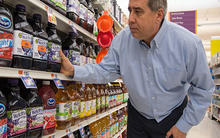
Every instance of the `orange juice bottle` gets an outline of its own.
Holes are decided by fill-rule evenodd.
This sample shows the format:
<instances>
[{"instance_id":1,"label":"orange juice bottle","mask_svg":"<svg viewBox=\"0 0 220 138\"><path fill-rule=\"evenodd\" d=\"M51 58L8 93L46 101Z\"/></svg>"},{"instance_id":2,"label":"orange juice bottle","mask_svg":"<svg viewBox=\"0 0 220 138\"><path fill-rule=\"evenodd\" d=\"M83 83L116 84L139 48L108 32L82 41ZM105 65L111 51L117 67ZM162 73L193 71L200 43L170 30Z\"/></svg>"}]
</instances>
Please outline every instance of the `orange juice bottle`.
<instances>
[{"instance_id":1,"label":"orange juice bottle","mask_svg":"<svg viewBox=\"0 0 220 138\"><path fill-rule=\"evenodd\" d=\"M105 112L105 93L104 89L105 91L104 86L105 85L101 85L101 90L100 88L101 96L101 112Z\"/></svg>"},{"instance_id":2,"label":"orange juice bottle","mask_svg":"<svg viewBox=\"0 0 220 138\"><path fill-rule=\"evenodd\" d=\"M105 91L105 110L106 112L109 108L109 89L106 84Z\"/></svg>"},{"instance_id":3,"label":"orange juice bottle","mask_svg":"<svg viewBox=\"0 0 220 138\"><path fill-rule=\"evenodd\" d=\"M74 107L74 120L75 124L78 124L80 121L80 113L81 107L80 109L81 103L80 94L79 93L80 89L80 85L78 84L77 84L74 86L76 91L75 91L74 95L75 99L75 102L73 104L75 105L71 105Z\"/></svg>"},{"instance_id":4,"label":"orange juice bottle","mask_svg":"<svg viewBox=\"0 0 220 138\"><path fill-rule=\"evenodd\" d=\"M89 86L91 85L86 85L86 96L87 94L86 99L86 117L90 116L92 112L91 113L91 108L92 96L90 87Z\"/></svg>"},{"instance_id":5,"label":"orange juice bottle","mask_svg":"<svg viewBox=\"0 0 220 138\"><path fill-rule=\"evenodd\" d=\"M92 99L92 115L95 115L96 113L96 90L94 85L91 85Z\"/></svg>"},{"instance_id":6,"label":"orange juice bottle","mask_svg":"<svg viewBox=\"0 0 220 138\"><path fill-rule=\"evenodd\" d=\"M67 90L68 91L65 87L65 89L57 89L57 92L55 96L56 104L56 117L57 129L61 129L59 130L65 129L69 127L70 127L71 123L72 111L72 106L67 94Z\"/></svg>"},{"instance_id":7,"label":"orange juice bottle","mask_svg":"<svg viewBox=\"0 0 220 138\"><path fill-rule=\"evenodd\" d=\"M101 104L100 101L101 103L101 99L100 86L99 85L96 85L96 113L99 114L100 112L100 108Z\"/></svg>"},{"instance_id":8,"label":"orange juice bottle","mask_svg":"<svg viewBox=\"0 0 220 138\"><path fill-rule=\"evenodd\" d=\"M80 94L80 98L81 102L80 107L80 120L84 120L86 115L85 112L86 114L86 100L85 87L83 84L82 87L81 87L79 92Z\"/></svg>"}]
</instances>

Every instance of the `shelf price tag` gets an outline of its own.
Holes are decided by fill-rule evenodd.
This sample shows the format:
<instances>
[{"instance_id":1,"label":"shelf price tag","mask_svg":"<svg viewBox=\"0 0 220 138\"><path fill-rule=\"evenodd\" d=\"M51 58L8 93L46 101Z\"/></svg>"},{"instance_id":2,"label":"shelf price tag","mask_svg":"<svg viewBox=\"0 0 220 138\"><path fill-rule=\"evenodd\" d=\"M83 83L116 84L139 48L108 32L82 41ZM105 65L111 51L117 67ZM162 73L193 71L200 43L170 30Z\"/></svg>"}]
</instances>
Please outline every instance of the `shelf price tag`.
<instances>
[{"instance_id":1,"label":"shelf price tag","mask_svg":"<svg viewBox=\"0 0 220 138\"><path fill-rule=\"evenodd\" d=\"M47 12L48 16L48 22L52 23L56 25L57 25L57 23L55 15L53 13L53 9L49 7L46 5L45 4L45 8Z\"/></svg>"},{"instance_id":2,"label":"shelf price tag","mask_svg":"<svg viewBox=\"0 0 220 138\"><path fill-rule=\"evenodd\" d=\"M26 77L21 77L21 79L23 83L27 89L32 88L37 88L37 87L33 79L34 78L28 77L30 76L24 76Z\"/></svg>"},{"instance_id":3,"label":"shelf price tag","mask_svg":"<svg viewBox=\"0 0 220 138\"><path fill-rule=\"evenodd\" d=\"M54 83L58 89L64 89L64 87L60 79L56 78L57 79L53 79Z\"/></svg>"}]
</instances>

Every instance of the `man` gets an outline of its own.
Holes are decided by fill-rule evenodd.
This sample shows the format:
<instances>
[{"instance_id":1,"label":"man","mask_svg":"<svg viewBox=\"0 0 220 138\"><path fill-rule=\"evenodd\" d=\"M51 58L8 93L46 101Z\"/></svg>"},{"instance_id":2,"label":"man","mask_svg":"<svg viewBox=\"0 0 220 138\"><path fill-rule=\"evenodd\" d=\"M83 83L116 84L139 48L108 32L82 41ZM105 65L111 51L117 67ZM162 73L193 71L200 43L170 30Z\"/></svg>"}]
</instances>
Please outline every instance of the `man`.
<instances>
[{"instance_id":1,"label":"man","mask_svg":"<svg viewBox=\"0 0 220 138\"><path fill-rule=\"evenodd\" d=\"M128 138L163 138L167 137L180 138L185 138L188 131L202 120L205 114L207 107L209 106L214 88L214 84L211 78L202 43L198 37L187 30L173 23L168 22L165 18L167 10L167 0L129 0L129 26L122 30L114 39L106 57L98 65L85 65L84 67L72 66L66 57L61 52L62 62L61 72L68 76L74 76L74 80L91 83L105 83L116 80L120 75L127 87L129 93L128 112ZM187 95L190 97L188 102Z\"/></svg>"}]
</instances>

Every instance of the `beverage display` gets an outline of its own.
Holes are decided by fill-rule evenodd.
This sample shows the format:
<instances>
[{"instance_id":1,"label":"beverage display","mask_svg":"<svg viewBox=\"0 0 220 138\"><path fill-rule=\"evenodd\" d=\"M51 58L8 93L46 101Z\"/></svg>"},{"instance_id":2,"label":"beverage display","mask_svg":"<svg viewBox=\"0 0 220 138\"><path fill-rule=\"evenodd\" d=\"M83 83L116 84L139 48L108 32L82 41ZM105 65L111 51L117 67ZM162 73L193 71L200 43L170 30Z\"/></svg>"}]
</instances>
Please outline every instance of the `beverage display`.
<instances>
[{"instance_id":1,"label":"beverage display","mask_svg":"<svg viewBox=\"0 0 220 138\"><path fill-rule=\"evenodd\" d=\"M13 18L11 13L8 8L4 5L3 1L0 1L0 66L7 67L11 66L12 60L13 42Z\"/></svg>"},{"instance_id":2,"label":"beverage display","mask_svg":"<svg viewBox=\"0 0 220 138\"><path fill-rule=\"evenodd\" d=\"M44 114L44 122L43 131L43 135L46 135L54 133L56 128L56 108L55 93L51 87L50 85L50 81L43 81L43 86L39 89L38 93L41 98L42 98L44 110L43 116Z\"/></svg>"},{"instance_id":3,"label":"beverage display","mask_svg":"<svg viewBox=\"0 0 220 138\"><path fill-rule=\"evenodd\" d=\"M79 24L79 18L80 8L80 4L79 0L67 0L67 17L77 24Z\"/></svg>"},{"instance_id":4,"label":"beverage display","mask_svg":"<svg viewBox=\"0 0 220 138\"><path fill-rule=\"evenodd\" d=\"M33 30L31 26L27 21L26 14L26 8L24 5L18 4L16 7L14 15L14 35L13 40L14 44L13 51L13 67L17 68L30 69L31 69L32 65L32 57L33 51L32 42L33 36L32 34Z\"/></svg>"},{"instance_id":5,"label":"beverage display","mask_svg":"<svg viewBox=\"0 0 220 138\"><path fill-rule=\"evenodd\" d=\"M79 20L79 25L85 29L87 29L88 14L88 5L86 1L87 0L78 0L80 1L80 5Z\"/></svg>"},{"instance_id":6,"label":"beverage display","mask_svg":"<svg viewBox=\"0 0 220 138\"><path fill-rule=\"evenodd\" d=\"M0 91L0 137L3 138L7 138L7 123L8 121L7 116L7 112L6 108L7 100L5 96L1 90Z\"/></svg>"},{"instance_id":7,"label":"beverage display","mask_svg":"<svg viewBox=\"0 0 220 138\"><path fill-rule=\"evenodd\" d=\"M60 130L66 129L67 128L71 126L72 112L72 103L70 101L67 93L69 93L67 88L63 89L57 89L55 97L56 103L56 120L57 126L56 128ZM67 86L66 84L65 86Z\"/></svg>"},{"instance_id":8,"label":"beverage display","mask_svg":"<svg viewBox=\"0 0 220 138\"><path fill-rule=\"evenodd\" d=\"M43 122L44 121L43 114L43 103L40 96L37 93L37 88L35 89L29 89L23 88L22 91L21 95L24 100L26 101L27 105L27 111L26 109L27 117L27 134L26 134L28 138L38 138L42 136L43 126L44 125Z\"/></svg>"},{"instance_id":9,"label":"beverage display","mask_svg":"<svg viewBox=\"0 0 220 138\"><path fill-rule=\"evenodd\" d=\"M39 14L34 14L33 16L32 23L30 23L33 29L33 35L34 33L33 42L33 62L32 69L37 70L46 71L47 67L48 48L48 37L47 33L43 30L42 21L42 16Z\"/></svg>"},{"instance_id":10,"label":"beverage display","mask_svg":"<svg viewBox=\"0 0 220 138\"><path fill-rule=\"evenodd\" d=\"M70 32L68 36L62 43L62 49L65 56L68 57L68 58L73 65L80 65L80 48L76 41L77 37L77 34L74 32Z\"/></svg>"},{"instance_id":11,"label":"beverage display","mask_svg":"<svg viewBox=\"0 0 220 138\"><path fill-rule=\"evenodd\" d=\"M47 71L54 72L60 72L60 68L61 58L59 54L59 52L61 49L61 41L58 35L57 34L56 29L56 25L51 23L48 23L48 25L46 29L46 31L48 35L48 66Z\"/></svg>"},{"instance_id":12,"label":"beverage display","mask_svg":"<svg viewBox=\"0 0 220 138\"><path fill-rule=\"evenodd\" d=\"M7 132L7 136L8 138L13 137L26 137L27 125L27 117L26 110L27 104L25 100L20 96L20 92L21 92L19 85L18 87L19 81L16 79L10 79L8 80L7 99L7 115L8 119Z\"/></svg>"}]
</instances>

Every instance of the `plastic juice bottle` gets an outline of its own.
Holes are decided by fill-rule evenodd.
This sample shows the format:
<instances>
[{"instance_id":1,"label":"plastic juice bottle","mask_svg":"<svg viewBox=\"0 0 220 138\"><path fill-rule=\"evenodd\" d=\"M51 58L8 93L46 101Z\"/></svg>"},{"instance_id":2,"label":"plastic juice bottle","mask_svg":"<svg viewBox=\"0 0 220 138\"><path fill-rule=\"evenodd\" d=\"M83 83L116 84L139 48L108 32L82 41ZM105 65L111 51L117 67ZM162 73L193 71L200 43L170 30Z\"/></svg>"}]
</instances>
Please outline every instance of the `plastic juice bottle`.
<instances>
[{"instance_id":1,"label":"plastic juice bottle","mask_svg":"<svg viewBox=\"0 0 220 138\"><path fill-rule=\"evenodd\" d=\"M74 65L80 65L80 49L79 44L78 46L76 42L77 34L74 32L70 32L68 36L62 43L62 48L63 52L65 55L65 56L69 58L70 62Z\"/></svg>"},{"instance_id":2,"label":"plastic juice bottle","mask_svg":"<svg viewBox=\"0 0 220 138\"><path fill-rule=\"evenodd\" d=\"M79 90L80 92L80 84L77 84L76 87L76 91L75 95L76 103L75 101L74 105L75 119L74 120L75 124L78 124L80 122L80 118L81 106L80 108L81 104L81 100Z\"/></svg>"},{"instance_id":3,"label":"plastic juice bottle","mask_svg":"<svg viewBox=\"0 0 220 138\"><path fill-rule=\"evenodd\" d=\"M95 14L92 4L91 0L86 0L88 4L88 21L87 30L91 33L93 33L94 24L95 20L95 16L94 18Z\"/></svg>"},{"instance_id":4,"label":"plastic juice bottle","mask_svg":"<svg viewBox=\"0 0 220 138\"><path fill-rule=\"evenodd\" d=\"M92 112L91 108L92 100L92 95L90 87L89 86L91 85L86 85L86 96L87 94L86 103L86 117L91 116Z\"/></svg>"},{"instance_id":5,"label":"plastic juice bottle","mask_svg":"<svg viewBox=\"0 0 220 138\"><path fill-rule=\"evenodd\" d=\"M7 101L5 96L0 89L0 131L1 129L0 133L0 137L3 138L7 138L7 120L8 122L7 116L7 112L6 107Z\"/></svg>"},{"instance_id":6,"label":"plastic juice bottle","mask_svg":"<svg viewBox=\"0 0 220 138\"><path fill-rule=\"evenodd\" d=\"M96 97L97 99L96 94L96 90L94 85L91 85L92 88L91 88L93 100L92 98L92 114L95 115L96 113Z\"/></svg>"},{"instance_id":7,"label":"plastic juice bottle","mask_svg":"<svg viewBox=\"0 0 220 138\"><path fill-rule=\"evenodd\" d=\"M80 4L79 0L67 0L67 17L73 21L77 24L79 24L79 16L80 8Z\"/></svg>"},{"instance_id":8,"label":"plastic juice bottle","mask_svg":"<svg viewBox=\"0 0 220 138\"><path fill-rule=\"evenodd\" d=\"M64 15L66 15L66 8L67 4L66 0L55 0L56 8L56 10L59 10L57 11Z\"/></svg>"},{"instance_id":9,"label":"plastic juice bottle","mask_svg":"<svg viewBox=\"0 0 220 138\"><path fill-rule=\"evenodd\" d=\"M8 133L7 137L26 137L27 124L27 120L26 107L27 107L26 102L20 95L20 88L18 85L18 80L16 79L9 79L8 81L9 85L9 89L7 97L7 109L8 125L7 129Z\"/></svg>"},{"instance_id":10,"label":"plastic juice bottle","mask_svg":"<svg viewBox=\"0 0 220 138\"><path fill-rule=\"evenodd\" d=\"M101 103L100 105L101 98L100 87L99 85L96 85L96 113L99 114L100 112L100 107Z\"/></svg>"},{"instance_id":11,"label":"plastic juice bottle","mask_svg":"<svg viewBox=\"0 0 220 138\"><path fill-rule=\"evenodd\" d=\"M105 92L104 85L101 85L101 90L100 88L101 94L101 112L105 112Z\"/></svg>"},{"instance_id":12,"label":"plastic juice bottle","mask_svg":"<svg viewBox=\"0 0 220 138\"><path fill-rule=\"evenodd\" d=\"M6 67L11 66L12 60L13 40L13 18L11 13L7 7L3 4L3 1L0 1L0 54L0 66Z\"/></svg>"},{"instance_id":13,"label":"plastic juice bottle","mask_svg":"<svg viewBox=\"0 0 220 138\"><path fill-rule=\"evenodd\" d=\"M50 81L43 81L43 85L42 86L39 90L38 93L39 95L42 99L44 107L44 114L43 112L44 118L43 135L46 135L54 133L56 128L56 108L55 93L51 87L50 85Z\"/></svg>"},{"instance_id":14,"label":"plastic juice bottle","mask_svg":"<svg viewBox=\"0 0 220 138\"><path fill-rule=\"evenodd\" d=\"M58 35L57 34L56 29L56 25L51 23L48 23L48 28L47 26L46 31L48 35L48 71L53 72L60 72L60 68L61 58L59 54L59 52L61 49L61 41Z\"/></svg>"},{"instance_id":15,"label":"plastic juice bottle","mask_svg":"<svg viewBox=\"0 0 220 138\"><path fill-rule=\"evenodd\" d=\"M84 0L79 0L80 2L80 6L79 21L79 25L85 29L87 29L88 14L88 5L86 1Z\"/></svg>"},{"instance_id":16,"label":"plastic juice bottle","mask_svg":"<svg viewBox=\"0 0 220 138\"><path fill-rule=\"evenodd\" d=\"M86 97L85 90L85 86L83 86L81 87L79 93L80 91L80 98L81 102L80 109L80 120L84 120L86 115Z\"/></svg>"},{"instance_id":17,"label":"plastic juice bottle","mask_svg":"<svg viewBox=\"0 0 220 138\"><path fill-rule=\"evenodd\" d=\"M67 128L71 126L72 110L72 103L71 103L67 94L67 90L65 86L65 89L57 89L56 96L55 94L56 106L56 120L57 126L56 128L60 130L66 129Z\"/></svg>"},{"instance_id":18,"label":"plastic juice bottle","mask_svg":"<svg viewBox=\"0 0 220 138\"><path fill-rule=\"evenodd\" d=\"M33 36L32 34L33 30L29 23L27 22L26 13L26 8L24 5L18 4L16 7L14 15L14 35L13 42L14 40L13 55L13 67L19 68L30 69L31 69L32 65L32 60L33 48L32 46Z\"/></svg>"},{"instance_id":19,"label":"plastic juice bottle","mask_svg":"<svg viewBox=\"0 0 220 138\"><path fill-rule=\"evenodd\" d=\"M48 48L48 37L47 33L43 30L42 23L42 16L39 14L34 14L33 16L32 23L32 25L31 23L34 32L32 33L34 34L33 41L33 62L32 69L37 70L39 70L46 71L47 67Z\"/></svg>"},{"instance_id":20,"label":"plastic juice bottle","mask_svg":"<svg viewBox=\"0 0 220 138\"><path fill-rule=\"evenodd\" d=\"M38 138L42 136L43 126L44 125L43 122L44 121L43 114L43 103L40 96L37 93L37 88L35 89L27 89L23 86L21 95L25 100L27 103L27 111L26 109L27 115L27 137L34 138Z\"/></svg>"},{"instance_id":21,"label":"plastic juice bottle","mask_svg":"<svg viewBox=\"0 0 220 138\"><path fill-rule=\"evenodd\" d=\"M105 110L107 111L109 108L109 91L107 86L105 89Z\"/></svg>"}]
</instances>

